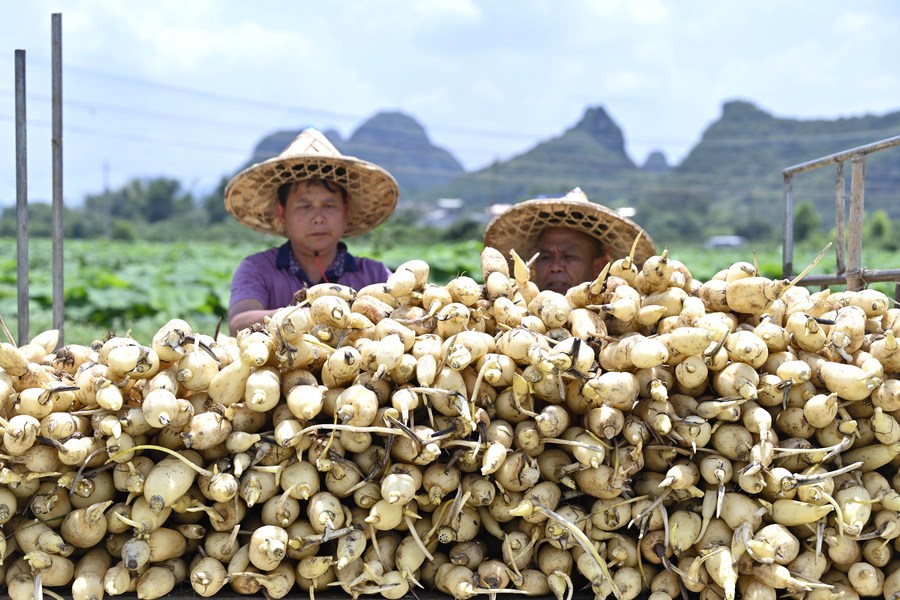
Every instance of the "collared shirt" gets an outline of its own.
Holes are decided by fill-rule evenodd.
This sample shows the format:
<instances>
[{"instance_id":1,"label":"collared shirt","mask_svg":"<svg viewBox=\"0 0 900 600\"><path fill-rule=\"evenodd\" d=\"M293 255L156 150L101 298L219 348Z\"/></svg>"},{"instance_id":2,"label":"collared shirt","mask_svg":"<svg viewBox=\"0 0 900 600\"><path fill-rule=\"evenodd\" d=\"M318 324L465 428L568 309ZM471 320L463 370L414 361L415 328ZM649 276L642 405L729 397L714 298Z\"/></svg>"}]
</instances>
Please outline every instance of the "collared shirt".
<instances>
[{"instance_id":1,"label":"collared shirt","mask_svg":"<svg viewBox=\"0 0 900 600\"><path fill-rule=\"evenodd\" d=\"M346 244L339 241L335 258L324 272L324 281L331 282L337 282L345 272L354 272L359 270L359 266L353 256L349 254ZM289 269L305 287L314 285L297 260L291 249L290 240L278 249L276 265L279 269Z\"/></svg>"},{"instance_id":2,"label":"collared shirt","mask_svg":"<svg viewBox=\"0 0 900 600\"><path fill-rule=\"evenodd\" d=\"M241 261L232 278L231 285L230 306L241 300L252 299L259 301L265 309L274 309L289 305L293 302L294 295L298 290L311 285L309 278L293 257L289 243L278 247L274 247L247 257ZM326 270L325 274L329 282L344 285L359 290L367 285L385 282L391 272L383 263L371 259L352 256L342 241L338 247L338 254Z\"/></svg>"}]
</instances>

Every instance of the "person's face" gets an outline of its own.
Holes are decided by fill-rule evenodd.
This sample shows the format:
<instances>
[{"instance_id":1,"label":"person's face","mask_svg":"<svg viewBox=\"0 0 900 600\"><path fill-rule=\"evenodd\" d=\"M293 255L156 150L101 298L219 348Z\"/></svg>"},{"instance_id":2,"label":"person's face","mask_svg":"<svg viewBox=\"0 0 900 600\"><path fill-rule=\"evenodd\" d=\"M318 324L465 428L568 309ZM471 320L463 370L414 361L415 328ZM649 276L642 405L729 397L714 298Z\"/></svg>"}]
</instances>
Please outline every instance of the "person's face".
<instances>
[{"instance_id":1,"label":"person's face","mask_svg":"<svg viewBox=\"0 0 900 600\"><path fill-rule=\"evenodd\" d=\"M278 214L284 225L286 233L295 250L303 253L328 252L334 250L343 235L347 218L347 207L339 190L330 191L322 184L303 181L292 184L284 206L278 205Z\"/></svg>"},{"instance_id":2,"label":"person's face","mask_svg":"<svg viewBox=\"0 0 900 600\"><path fill-rule=\"evenodd\" d=\"M579 231L561 227L546 229L541 235L536 249L540 254L535 262L535 282L541 290L551 290L564 294L572 287L583 282L593 280L599 273L605 264L605 257L598 254L598 244L592 237Z\"/></svg>"}]
</instances>

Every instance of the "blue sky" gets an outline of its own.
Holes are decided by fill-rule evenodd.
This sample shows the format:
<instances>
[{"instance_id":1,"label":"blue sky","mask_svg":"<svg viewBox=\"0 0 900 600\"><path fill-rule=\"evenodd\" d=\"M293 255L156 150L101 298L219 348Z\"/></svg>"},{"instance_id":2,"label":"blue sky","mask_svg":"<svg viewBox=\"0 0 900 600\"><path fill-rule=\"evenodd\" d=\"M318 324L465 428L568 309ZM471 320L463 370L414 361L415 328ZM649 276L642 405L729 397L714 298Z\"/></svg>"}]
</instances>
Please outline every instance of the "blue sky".
<instances>
[{"instance_id":1,"label":"blue sky","mask_svg":"<svg viewBox=\"0 0 900 600\"><path fill-rule=\"evenodd\" d=\"M723 101L745 99L778 117L809 119L880 115L900 110L900 72L896 68L900 5L890 0L739 0L725 1L677 0L332 0L325 2L274 0L0 0L0 207L16 203L14 50L26 50L29 194L33 200L49 200L51 193L51 13L62 13L63 48L64 194L69 204L135 177L168 176L182 181L185 189L204 192L245 162L256 142L272 131L312 125L337 129L345 136L379 111L398 110L424 125L432 141L455 155L469 171L519 154L573 126L588 107L602 106L623 130L628 154L640 165L651 150L662 150L672 164L681 160L720 113Z\"/></svg>"}]
</instances>

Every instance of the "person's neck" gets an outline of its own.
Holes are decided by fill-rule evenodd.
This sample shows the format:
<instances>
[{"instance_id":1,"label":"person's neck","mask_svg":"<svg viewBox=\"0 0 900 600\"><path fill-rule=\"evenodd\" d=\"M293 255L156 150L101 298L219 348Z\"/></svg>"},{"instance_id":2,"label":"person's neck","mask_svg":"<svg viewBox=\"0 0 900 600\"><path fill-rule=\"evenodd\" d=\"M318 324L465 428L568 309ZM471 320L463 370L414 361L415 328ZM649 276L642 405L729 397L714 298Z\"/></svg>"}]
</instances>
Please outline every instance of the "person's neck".
<instances>
[{"instance_id":1,"label":"person's neck","mask_svg":"<svg viewBox=\"0 0 900 600\"><path fill-rule=\"evenodd\" d=\"M323 275L325 271L331 264L334 260L337 254L337 247L319 252L305 250L296 248L292 244L292 251L295 258L311 281L319 282L324 279Z\"/></svg>"}]
</instances>

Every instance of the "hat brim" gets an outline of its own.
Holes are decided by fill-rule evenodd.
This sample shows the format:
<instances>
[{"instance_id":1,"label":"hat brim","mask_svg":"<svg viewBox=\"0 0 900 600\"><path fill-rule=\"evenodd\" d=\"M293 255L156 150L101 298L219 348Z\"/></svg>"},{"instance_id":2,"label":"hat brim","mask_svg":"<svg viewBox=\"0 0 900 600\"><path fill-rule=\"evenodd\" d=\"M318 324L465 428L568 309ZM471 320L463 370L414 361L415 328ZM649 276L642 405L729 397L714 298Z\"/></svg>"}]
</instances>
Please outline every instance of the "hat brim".
<instances>
[{"instance_id":1,"label":"hat brim","mask_svg":"<svg viewBox=\"0 0 900 600\"><path fill-rule=\"evenodd\" d=\"M224 196L225 207L236 220L255 230L272 235L286 237L286 232L277 212L278 188L286 183L316 178L334 182L347 191L349 205L344 237L353 237L369 232L386 220L395 209L399 196L399 189L396 181L387 171L376 165L354 157L307 156L287 157L278 156L251 166L237 174L227 185Z\"/></svg>"},{"instance_id":2,"label":"hat brim","mask_svg":"<svg viewBox=\"0 0 900 600\"><path fill-rule=\"evenodd\" d=\"M539 237L544 230L554 227L570 228L587 234L599 240L608 251L611 261L628 256L637 234L644 232L635 249L634 262L640 266L648 258L656 254L654 242L642 228L631 220L604 206L591 202L556 199L535 199L516 204L493 219L486 228L484 236L484 245L498 250L508 257L513 249L524 260L529 260L535 253Z\"/></svg>"}]
</instances>

